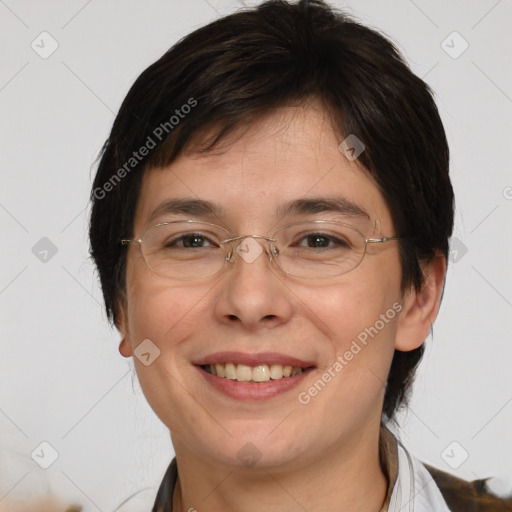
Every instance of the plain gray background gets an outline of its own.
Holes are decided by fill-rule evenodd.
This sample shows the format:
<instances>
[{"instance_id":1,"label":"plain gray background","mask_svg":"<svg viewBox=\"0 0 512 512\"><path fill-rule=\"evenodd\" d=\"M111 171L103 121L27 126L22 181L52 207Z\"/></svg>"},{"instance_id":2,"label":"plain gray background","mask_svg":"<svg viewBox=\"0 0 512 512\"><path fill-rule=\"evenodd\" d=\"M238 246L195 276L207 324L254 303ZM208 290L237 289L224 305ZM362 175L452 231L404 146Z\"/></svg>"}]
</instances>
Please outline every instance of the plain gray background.
<instances>
[{"instance_id":1,"label":"plain gray background","mask_svg":"<svg viewBox=\"0 0 512 512\"><path fill-rule=\"evenodd\" d=\"M136 77L183 35L242 5L234 0L58 1L0 0L0 105L2 109L0 215L2 257L0 269L1 352L0 363L0 499L24 499L47 492L84 504L84 511L111 511L132 493L143 490L124 510L135 512L149 509L173 452L168 433L146 404L133 373L133 365L118 353L119 334L109 328L104 315L101 294L87 249L88 199L96 157L110 129L119 105ZM450 1L403 0L387 1L354 0L330 2L389 35L404 53L414 71L433 87L449 138L452 155L451 172L457 202L456 223L443 306L421 366L409 412L401 417L401 439L422 460L467 479L496 476L492 484L499 491L512 489L512 380L510 371L512 351L512 233L511 112L512 2L508 0ZM46 470L40 466L52 462L53 449L58 457Z\"/></svg>"}]
</instances>

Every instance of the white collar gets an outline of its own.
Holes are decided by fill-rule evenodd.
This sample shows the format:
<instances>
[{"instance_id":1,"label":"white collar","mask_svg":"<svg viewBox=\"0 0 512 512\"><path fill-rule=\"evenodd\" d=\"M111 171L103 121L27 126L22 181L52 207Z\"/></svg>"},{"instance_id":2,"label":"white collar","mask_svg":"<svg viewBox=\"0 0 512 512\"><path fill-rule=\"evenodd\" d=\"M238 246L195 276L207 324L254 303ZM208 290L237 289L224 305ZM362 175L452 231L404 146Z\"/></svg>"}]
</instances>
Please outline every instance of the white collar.
<instances>
[{"instance_id":1,"label":"white collar","mask_svg":"<svg viewBox=\"0 0 512 512\"><path fill-rule=\"evenodd\" d=\"M391 496L387 512L451 512L433 478L423 464L411 455L397 439L398 459L398 475Z\"/></svg>"}]
</instances>

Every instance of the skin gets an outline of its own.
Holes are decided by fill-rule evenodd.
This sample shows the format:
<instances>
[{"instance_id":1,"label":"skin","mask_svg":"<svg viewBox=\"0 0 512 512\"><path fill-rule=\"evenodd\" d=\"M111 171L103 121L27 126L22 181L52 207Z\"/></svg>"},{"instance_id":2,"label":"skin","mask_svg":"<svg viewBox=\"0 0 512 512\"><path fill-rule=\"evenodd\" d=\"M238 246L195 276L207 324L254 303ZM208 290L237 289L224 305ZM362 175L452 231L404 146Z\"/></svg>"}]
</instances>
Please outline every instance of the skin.
<instances>
[{"instance_id":1,"label":"skin","mask_svg":"<svg viewBox=\"0 0 512 512\"><path fill-rule=\"evenodd\" d=\"M138 244L132 244L128 250L126 295L120 305L118 327L123 337L119 351L127 358L142 340L149 339L161 350L160 356L148 367L133 358L141 387L151 407L170 430L178 462L179 478L174 498L174 510L245 511L340 511L379 511L388 486L378 461L378 444L384 386L395 348L407 351L422 345L437 314L446 266L441 255L424 267L425 285L421 290L400 290L401 274L397 242L370 245L362 263L350 273L327 280L309 280L289 276L272 267L265 257L248 264L239 257L228 272L194 281L168 280L157 275L144 264ZM228 226L234 234L270 235L269 230L302 218L275 218L276 206L296 198L342 196L365 209L372 219L353 220L367 237L396 235L389 210L377 186L356 161L350 163L337 148L342 139L336 134L321 107L312 103L304 106L279 108L224 142L218 149L204 155L184 154L168 168L146 171L134 223L134 236L139 237L148 226L189 216L165 216L149 222L149 216L161 202L170 198L201 198L223 205L223 217L194 218ZM315 363L315 369L298 388L262 402L245 402L224 396L207 383L191 362L199 357L227 349L245 352L279 352ZM298 403L297 394L307 389L349 348L352 341L396 303L403 309L306 405ZM236 454L247 442L255 445L262 457L254 467L246 467ZM336 213L313 215L313 219L344 220ZM375 220L380 219L380 234L372 232Z\"/></svg>"}]
</instances>

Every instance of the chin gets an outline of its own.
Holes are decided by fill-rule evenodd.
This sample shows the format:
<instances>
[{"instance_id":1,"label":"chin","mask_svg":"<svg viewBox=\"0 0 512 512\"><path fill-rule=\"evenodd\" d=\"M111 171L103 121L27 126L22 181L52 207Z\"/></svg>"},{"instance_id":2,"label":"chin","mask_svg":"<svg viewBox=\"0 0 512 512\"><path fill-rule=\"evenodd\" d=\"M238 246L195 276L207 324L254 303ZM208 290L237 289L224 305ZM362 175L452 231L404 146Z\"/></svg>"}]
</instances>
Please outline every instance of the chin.
<instances>
[{"instance_id":1,"label":"chin","mask_svg":"<svg viewBox=\"0 0 512 512\"><path fill-rule=\"evenodd\" d=\"M304 457L306 439L302 440L298 432L286 431L270 434L280 422L274 421L263 425L256 429L248 429L238 424L239 429L229 429L233 437L227 435L217 439L211 438L207 440L208 444L201 446L205 457L212 461L214 460L223 465L240 469L244 467L251 469L276 468L299 464Z\"/></svg>"}]
</instances>

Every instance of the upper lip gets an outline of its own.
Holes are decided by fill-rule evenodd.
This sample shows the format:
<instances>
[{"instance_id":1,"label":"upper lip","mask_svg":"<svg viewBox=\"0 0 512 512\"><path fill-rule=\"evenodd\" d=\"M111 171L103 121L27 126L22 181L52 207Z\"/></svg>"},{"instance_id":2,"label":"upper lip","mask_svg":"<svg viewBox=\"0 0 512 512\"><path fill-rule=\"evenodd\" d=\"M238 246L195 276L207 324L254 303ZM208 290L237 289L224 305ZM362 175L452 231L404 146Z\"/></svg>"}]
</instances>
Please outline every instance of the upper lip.
<instances>
[{"instance_id":1,"label":"upper lip","mask_svg":"<svg viewBox=\"0 0 512 512\"><path fill-rule=\"evenodd\" d=\"M278 364L285 366L289 365L295 367L307 368L315 366L313 362L303 360L284 354L273 352L251 353L247 353L232 351L226 351L210 354L192 363L200 366L210 364L222 364L229 363L242 364L253 367L258 365L267 364L267 365Z\"/></svg>"}]
</instances>

